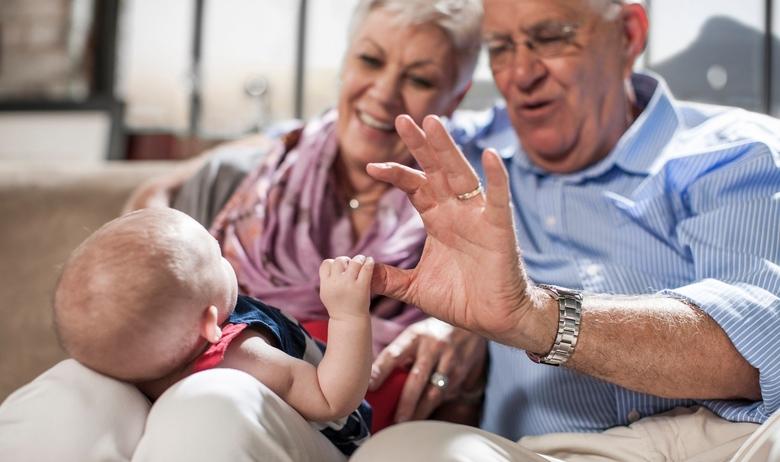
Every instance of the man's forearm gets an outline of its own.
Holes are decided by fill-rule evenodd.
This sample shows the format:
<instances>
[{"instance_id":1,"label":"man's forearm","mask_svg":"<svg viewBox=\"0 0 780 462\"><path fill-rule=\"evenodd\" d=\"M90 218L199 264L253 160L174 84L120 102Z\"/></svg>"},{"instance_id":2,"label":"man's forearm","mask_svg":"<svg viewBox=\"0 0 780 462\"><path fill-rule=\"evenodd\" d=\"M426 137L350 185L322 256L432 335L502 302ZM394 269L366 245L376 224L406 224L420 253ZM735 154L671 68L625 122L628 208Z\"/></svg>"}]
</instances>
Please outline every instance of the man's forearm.
<instances>
[{"instance_id":1,"label":"man's forearm","mask_svg":"<svg viewBox=\"0 0 780 462\"><path fill-rule=\"evenodd\" d=\"M584 295L580 332L575 352L565 366L578 371L633 390L670 398L705 399L744 399L757 400L761 398L758 370L751 366L738 352L726 334L715 321L702 311L673 298L657 296L632 297ZM548 350L554 340L558 319L557 301L548 298L533 312L532 321L538 327L530 345L545 345Z\"/></svg>"}]
</instances>

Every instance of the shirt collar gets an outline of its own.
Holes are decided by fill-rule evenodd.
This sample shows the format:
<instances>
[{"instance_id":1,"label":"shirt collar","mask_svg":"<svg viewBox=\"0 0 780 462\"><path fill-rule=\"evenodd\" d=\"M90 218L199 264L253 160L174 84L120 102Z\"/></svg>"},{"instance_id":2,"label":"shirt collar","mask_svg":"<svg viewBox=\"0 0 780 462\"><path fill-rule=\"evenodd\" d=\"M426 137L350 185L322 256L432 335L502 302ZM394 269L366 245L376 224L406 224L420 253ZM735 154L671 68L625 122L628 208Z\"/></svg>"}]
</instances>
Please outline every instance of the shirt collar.
<instances>
[{"instance_id":1,"label":"shirt collar","mask_svg":"<svg viewBox=\"0 0 780 462\"><path fill-rule=\"evenodd\" d=\"M676 104L664 80L659 76L647 72L633 74L631 79L636 95L638 105L643 109L641 113L619 140L608 156L599 162L583 170L565 176L572 181L577 181L598 176L616 166L630 173L646 175L651 173L658 157L681 124L681 117L676 108ZM493 147L505 158L513 156L513 167L542 175L549 175L549 173L534 165L523 151L507 116L505 106L496 107L497 112L490 131L480 138L478 145L481 149Z\"/></svg>"},{"instance_id":2,"label":"shirt collar","mask_svg":"<svg viewBox=\"0 0 780 462\"><path fill-rule=\"evenodd\" d=\"M644 106L643 111L620 139L615 147L605 161L614 158L614 163L627 172L647 175L651 173L655 167L658 158L682 124L682 118L677 109L675 101L664 80L659 76L649 73L641 74L637 73L632 76L632 81L640 107Z\"/></svg>"}]
</instances>

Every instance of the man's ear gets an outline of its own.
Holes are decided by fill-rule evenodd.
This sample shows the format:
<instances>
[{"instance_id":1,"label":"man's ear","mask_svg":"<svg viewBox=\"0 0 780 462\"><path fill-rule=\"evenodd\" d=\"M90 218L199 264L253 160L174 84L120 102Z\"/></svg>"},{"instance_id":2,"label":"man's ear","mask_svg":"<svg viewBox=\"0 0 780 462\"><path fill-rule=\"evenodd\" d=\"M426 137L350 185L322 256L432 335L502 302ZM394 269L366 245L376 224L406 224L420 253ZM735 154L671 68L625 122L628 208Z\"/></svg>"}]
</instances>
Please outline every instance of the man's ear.
<instances>
[{"instance_id":1,"label":"man's ear","mask_svg":"<svg viewBox=\"0 0 780 462\"><path fill-rule=\"evenodd\" d=\"M202 337L211 343L216 343L221 339L222 333L221 329L218 323L218 314L219 312L217 306L211 305L203 311L200 321L199 332Z\"/></svg>"},{"instance_id":2,"label":"man's ear","mask_svg":"<svg viewBox=\"0 0 780 462\"><path fill-rule=\"evenodd\" d=\"M465 86L463 90L456 96L447 108L443 115L447 117L451 117L454 112L458 107L467 94L473 83L473 81L469 81Z\"/></svg>"},{"instance_id":3,"label":"man's ear","mask_svg":"<svg viewBox=\"0 0 780 462\"><path fill-rule=\"evenodd\" d=\"M639 3L630 3L622 6L621 14L623 26L623 34L625 39L624 50L626 62L626 71L628 77L631 73L635 62L645 49L648 40L649 22L646 9Z\"/></svg>"}]
</instances>

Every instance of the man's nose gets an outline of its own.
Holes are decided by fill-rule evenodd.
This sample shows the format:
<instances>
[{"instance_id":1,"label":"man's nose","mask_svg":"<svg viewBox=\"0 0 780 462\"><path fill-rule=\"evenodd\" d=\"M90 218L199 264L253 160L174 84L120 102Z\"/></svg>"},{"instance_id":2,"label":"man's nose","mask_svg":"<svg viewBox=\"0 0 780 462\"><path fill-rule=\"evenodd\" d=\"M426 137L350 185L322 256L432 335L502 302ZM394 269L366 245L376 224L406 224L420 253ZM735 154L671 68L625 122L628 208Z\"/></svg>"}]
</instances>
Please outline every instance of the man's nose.
<instances>
[{"instance_id":1,"label":"man's nose","mask_svg":"<svg viewBox=\"0 0 780 462\"><path fill-rule=\"evenodd\" d=\"M510 63L513 83L522 92L530 91L541 82L548 73L548 69L544 62L536 53L523 45L517 47L513 56L512 62Z\"/></svg>"}]
</instances>

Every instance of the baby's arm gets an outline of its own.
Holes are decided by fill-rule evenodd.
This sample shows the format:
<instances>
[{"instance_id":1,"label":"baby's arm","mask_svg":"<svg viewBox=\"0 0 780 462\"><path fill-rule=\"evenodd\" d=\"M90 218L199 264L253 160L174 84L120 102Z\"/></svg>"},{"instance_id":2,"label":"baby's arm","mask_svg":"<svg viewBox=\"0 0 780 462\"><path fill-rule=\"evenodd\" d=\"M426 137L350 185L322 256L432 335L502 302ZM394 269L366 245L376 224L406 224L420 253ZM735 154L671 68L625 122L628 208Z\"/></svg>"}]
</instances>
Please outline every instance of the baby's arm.
<instances>
[{"instance_id":1,"label":"baby's arm","mask_svg":"<svg viewBox=\"0 0 780 462\"><path fill-rule=\"evenodd\" d=\"M346 416L358 407L366 391L371 368L371 327L369 311L370 284L373 267L373 260L359 256L352 259L342 258L324 261L320 268L321 288L321 298L330 315L327 350L318 367L292 357L272 346L261 336L254 331L242 333L230 347L222 366L243 370L253 375L282 398L308 420L317 421L327 421Z\"/></svg>"}]
</instances>

